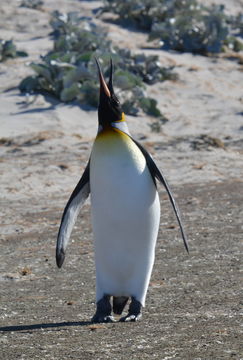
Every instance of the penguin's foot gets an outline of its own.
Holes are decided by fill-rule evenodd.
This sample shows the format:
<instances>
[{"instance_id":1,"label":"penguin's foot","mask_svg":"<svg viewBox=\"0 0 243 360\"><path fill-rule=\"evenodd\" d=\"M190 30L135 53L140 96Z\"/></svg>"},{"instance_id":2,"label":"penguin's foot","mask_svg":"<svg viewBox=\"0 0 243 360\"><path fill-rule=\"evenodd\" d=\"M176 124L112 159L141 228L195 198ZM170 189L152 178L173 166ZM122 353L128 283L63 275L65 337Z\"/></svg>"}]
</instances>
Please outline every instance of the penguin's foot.
<instances>
[{"instance_id":1,"label":"penguin's foot","mask_svg":"<svg viewBox=\"0 0 243 360\"><path fill-rule=\"evenodd\" d=\"M91 321L94 323L111 323L116 322L116 321L112 315L108 316L106 316L100 315L96 313L93 317Z\"/></svg>"},{"instance_id":2,"label":"penguin's foot","mask_svg":"<svg viewBox=\"0 0 243 360\"><path fill-rule=\"evenodd\" d=\"M142 316L142 314L138 314L140 315L130 315L130 316L128 315L124 317L123 316L120 320L120 322L135 322L140 320Z\"/></svg>"},{"instance_id":3,"label":"penguin's foot","mask_svg":"<svg viewBox=\"0 0 243 360\"><path fill-rule=\"evenodd\" d=\"M138 301L133 297L132 296L132 300L129 307L128 315L120 319L121 322L135 322L141 319L142 315L141 310L142 306L140 302Z\"/></svg>"},{"instance_id":4,"label":"penguin's foot","mask_svg":"<svg viewBox=\"0 0 243 360\"><path fill-rule=\"evenodd\" d=\"M94 323L106 323L115 322L115 320L111 314L112 308L110 302L110 296L108 295L104 295L102 299L100 299L97 303L97 307L96 312L91 321Z\"/></svg>"}]
</instances>

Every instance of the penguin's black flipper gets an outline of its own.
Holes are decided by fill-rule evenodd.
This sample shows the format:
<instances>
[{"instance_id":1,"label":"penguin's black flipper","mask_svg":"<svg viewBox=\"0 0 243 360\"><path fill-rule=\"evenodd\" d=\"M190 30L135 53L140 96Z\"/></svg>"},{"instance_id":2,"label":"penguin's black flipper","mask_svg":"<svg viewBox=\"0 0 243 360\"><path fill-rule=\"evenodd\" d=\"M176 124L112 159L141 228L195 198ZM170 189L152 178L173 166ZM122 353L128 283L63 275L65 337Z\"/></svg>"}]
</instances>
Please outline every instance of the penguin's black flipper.
<instances>
[{"instance_id":1,"label":"penguin's black flipper","mask_svg":"<svg viewBox=\"0 0 243 360\"><path fill-rule=\"evenodd\" d=\"M79 212L82 206L89 195L90 191L89 174L89 161L81 178L70 197L68 202L65 207L62 217L57 239L56 248L56 262L58 267L61 268L65 258L65 250L67 246L71 233Z\"/></svg>"},{"instance_id":2,"label":"penguin's black flipper","mask_svg":"<svg viewBox=\"0 0 243 360\"><path fill-rule=\"evenodd\" d=\"M136 144L143 154L146 160L146 162L152 177L155 184L156 186L156 179L160 181L161 183L165 188L167 192L174 211L179 225L184 245L188 253L189 253L189 247L188 249L187 239L182 223L179 209L176 203L173 195L165 178L158 168L154 161L146 149L144 149L142 145L133 139L134 143Z\"/></svg>"}]
</instances>

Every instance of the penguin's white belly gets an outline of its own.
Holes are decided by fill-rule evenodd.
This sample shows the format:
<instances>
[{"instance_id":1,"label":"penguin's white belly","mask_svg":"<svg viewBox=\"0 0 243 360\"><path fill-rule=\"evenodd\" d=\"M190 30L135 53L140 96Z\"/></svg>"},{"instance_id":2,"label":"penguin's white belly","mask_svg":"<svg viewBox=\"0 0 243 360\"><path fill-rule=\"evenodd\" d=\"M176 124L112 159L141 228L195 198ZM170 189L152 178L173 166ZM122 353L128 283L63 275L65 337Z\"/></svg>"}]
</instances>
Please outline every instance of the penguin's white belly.
<instances>
[{"instance_id":1,"label":"penguin's white belly","mask_svg":"<svg viewBox=\"0 0 243 360\"><path fill-rule=\"evenodd\" d=\"M92 149L90 168L91 202L92 221L94 236L96 272L96 289L97 301L101 299L105 294L117 296L133 296L144 305L148 285L154 261L154 251L159 228L160 208L158 194L147 166L145 158L134 142L126 135L117 130L99 134Z\"/></svg>"}]
</instances>

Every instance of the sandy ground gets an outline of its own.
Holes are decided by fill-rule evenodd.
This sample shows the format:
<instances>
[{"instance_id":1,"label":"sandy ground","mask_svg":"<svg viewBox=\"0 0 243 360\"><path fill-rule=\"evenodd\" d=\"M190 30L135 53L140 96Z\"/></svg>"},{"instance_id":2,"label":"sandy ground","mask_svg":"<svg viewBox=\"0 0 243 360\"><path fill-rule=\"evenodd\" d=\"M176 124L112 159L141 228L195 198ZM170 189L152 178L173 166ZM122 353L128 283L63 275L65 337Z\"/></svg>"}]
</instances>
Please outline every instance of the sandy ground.
<instances>
[{"instance_id":1,"label":"sandy ground","mask_svg":"<svg viewBox=\"0 0 243 360\"><path fill-rule=\"evenodd\" d=\"M242 306L240 279L242 267L242 211L243 189L242 183L243 127L242 109L243 99L242 87L243 79L242 67L237 57L226 54L213 58L153 50L143 33L133 32L101 19L95 21L106 27L112 40L117 44L128 47L134 51L158 54L163 65L173 65L180 79L148 87L146 92L157 98L161 110L169 120L158 133L151 132L151 126L156 120L146 117L128 118L131 133L151 152L173 188L182 212L188 235L191 253L189 257L184 250L170 206L164 191L160 188L162 211L161 226L158 240L155 265L142 322L133 324L92 325L89 321L95 310L95 280L89 202L85 207L75 227L65 264L61 271L56 268L54 256L56 236L63 207L77 182L87 161L97 128L97 111L86 112L74 105L63 105L53 99L40 96L27 98L20 95L17 86L22 78L31 72L26 63L35 61L51 47L49 19L50 13L57 6L54 0L45 1L43 12L19 7L19 2L11 1L0 3L0 18L1 38L12 38L20 49L29 52L29 58L17 58L0 64L0 119L1 223L0 284L1 288L0 309L0 359L8 359L183 359L243 359L240 313ZM60 0L57 7L62 11L79 11L84 15L90 15L90 10L99 6L99 2ZM242 6L242 1L227 2L229 13L234 13Z\"/></svg>"}]
</instances>

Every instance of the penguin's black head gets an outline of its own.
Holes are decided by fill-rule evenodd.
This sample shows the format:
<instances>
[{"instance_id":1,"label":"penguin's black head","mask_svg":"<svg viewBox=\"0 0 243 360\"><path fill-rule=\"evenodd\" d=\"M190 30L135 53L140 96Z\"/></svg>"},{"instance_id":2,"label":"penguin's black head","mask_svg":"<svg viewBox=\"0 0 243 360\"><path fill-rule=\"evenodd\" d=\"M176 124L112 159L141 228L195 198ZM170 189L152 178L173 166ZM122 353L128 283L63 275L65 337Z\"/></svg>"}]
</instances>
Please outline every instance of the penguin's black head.
<instances>
[{"instance_id":1,"label":"penguin's black head","mask_svg":"<svg viewBox=\"0 0 243 360\"><path fill-rule=\"evenodd\" d=\"M112 77L113 77L113 72L112 59L110 66L110 75L108 85L105 81L99 64L96 58L100 82L100 94L98 110L98 114L99 124L104 128L110 126L114 122L119 122L123 120L123 115L120 103L118 99L114 93Z\"/></svg>"}]
</instances>

